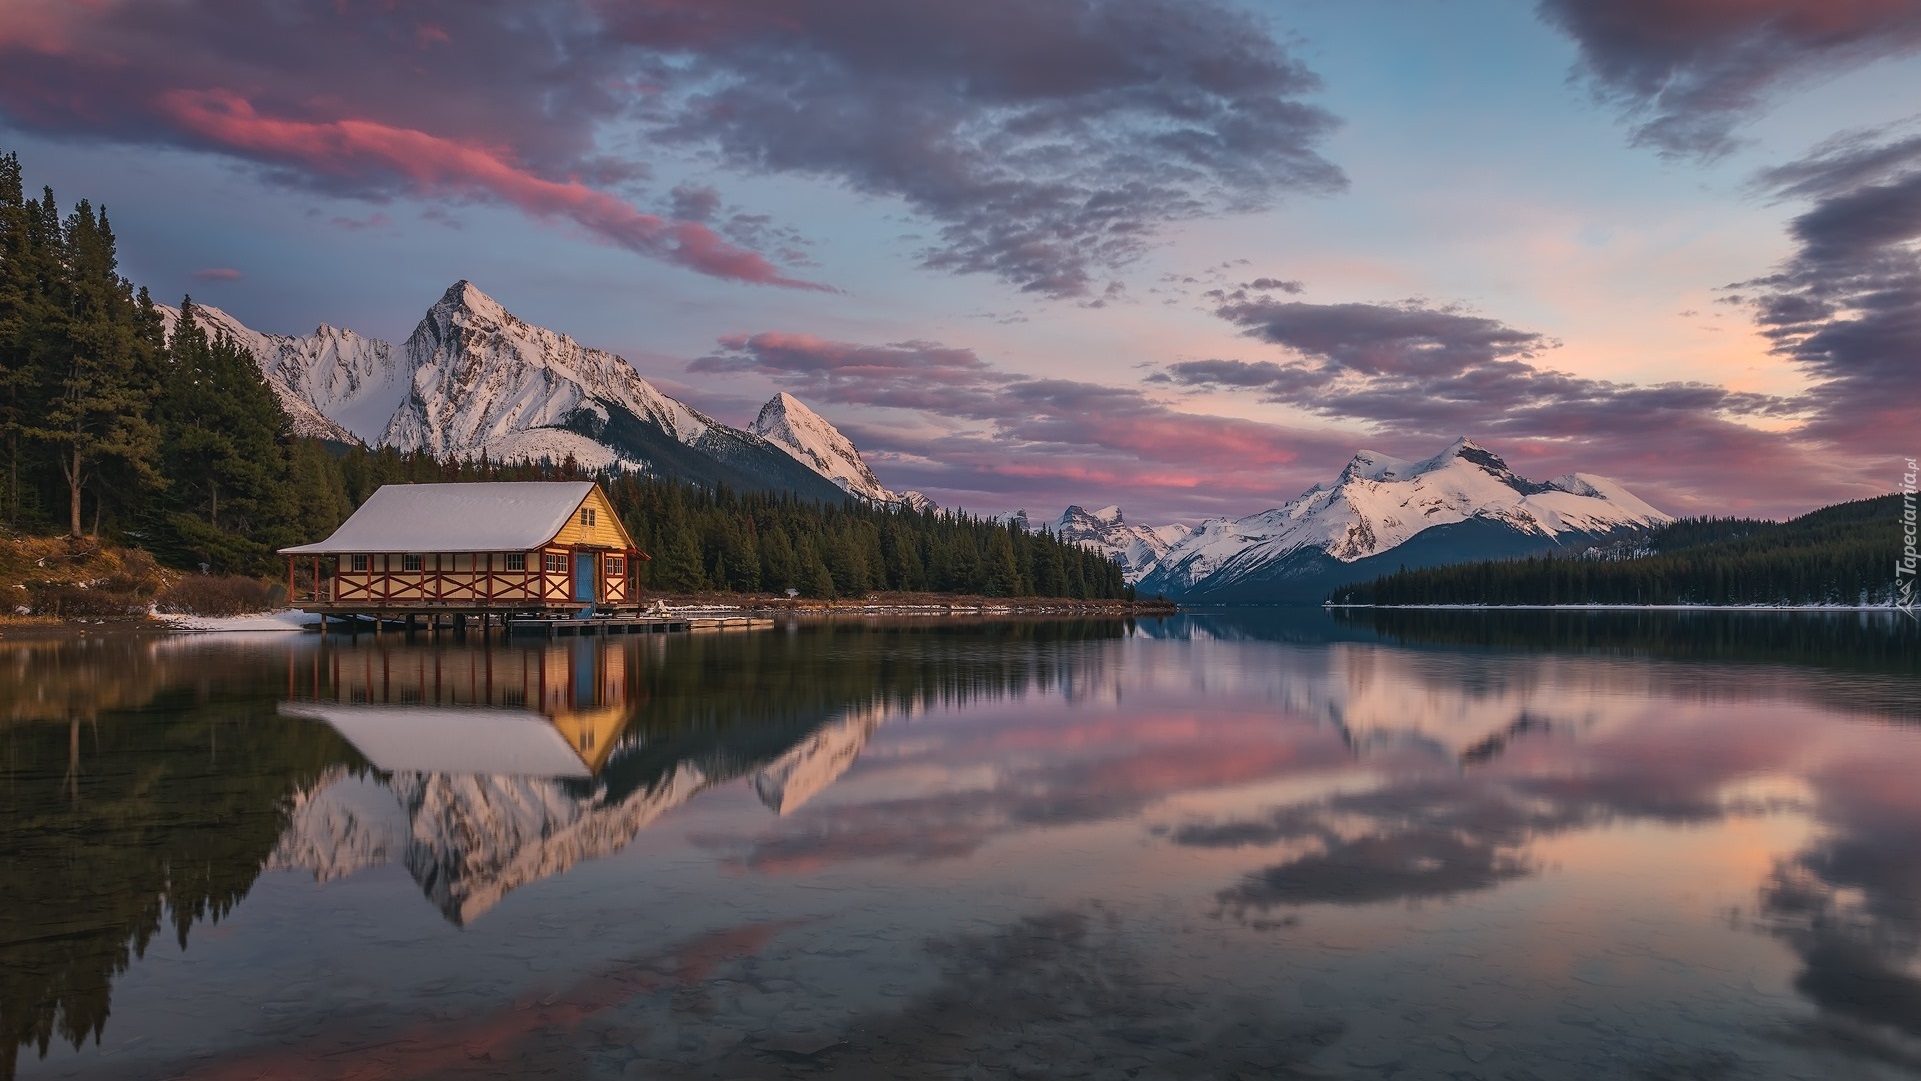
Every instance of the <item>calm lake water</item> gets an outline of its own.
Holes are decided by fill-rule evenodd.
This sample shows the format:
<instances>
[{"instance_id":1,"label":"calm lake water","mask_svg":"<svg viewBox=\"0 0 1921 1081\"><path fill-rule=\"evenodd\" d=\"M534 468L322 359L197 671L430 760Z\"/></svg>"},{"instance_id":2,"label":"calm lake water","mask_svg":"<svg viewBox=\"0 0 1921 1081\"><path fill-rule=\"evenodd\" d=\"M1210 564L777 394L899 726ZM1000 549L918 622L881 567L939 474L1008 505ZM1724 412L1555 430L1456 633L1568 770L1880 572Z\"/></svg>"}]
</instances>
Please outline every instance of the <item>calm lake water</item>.
<instances>
[{"instance_id":1,"label":"calm lake water","mask_svg":"<svg viewBox=\"0 0 1921 1081\"><path fill-rule=\"evenodd\" d=\"M0 1077L249 1079L954 1077L1235 1078L1921 1078L1921 636L1891 616L1423 614L1201 613L1155 621L813 623L763 632L514 645L420 638L111 637L0 645Z\"/></svg>"}]
</instances>

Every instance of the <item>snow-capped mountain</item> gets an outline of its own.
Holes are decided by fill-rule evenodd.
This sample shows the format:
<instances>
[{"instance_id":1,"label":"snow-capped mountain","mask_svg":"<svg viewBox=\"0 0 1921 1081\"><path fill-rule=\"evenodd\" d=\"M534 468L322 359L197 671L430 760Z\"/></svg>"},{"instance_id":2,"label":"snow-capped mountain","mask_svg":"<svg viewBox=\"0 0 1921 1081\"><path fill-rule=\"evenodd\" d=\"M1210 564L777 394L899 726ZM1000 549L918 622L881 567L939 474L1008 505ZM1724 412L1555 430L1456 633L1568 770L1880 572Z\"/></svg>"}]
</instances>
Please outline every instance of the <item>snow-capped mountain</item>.
<instances>
[{"instance_id":1,"label":"snow-capped mountain","mask_svg":"<svg viewBox=\"0 0 1921 1081\"><path fill-rule=\"evenodd\" d=\"M456 283L431 307L404 346L412 383L379 439L383 443L455 458L485 452L492 457L518 457L520 437L534 430L572 431L569 425L587 414L604 425L612 406L620 406L682 444L695 445L717 423L656 390L622 357L582 346L571 337L521 321L469 282ZM619 451L604 447L596 455L623 459Z\"/></svg>"},{"instance_id":2,"label":"snow-capped mountain","mask_svg":"<svg viewBox=\"0 0 1921 1081\"><path fill-rule=\"evenodd\" d=\"M347 426L327 415L298 384L306 380L310 366L288 360L309 355L317 357L326 350L312 345L333 329L322 325L313 336L299 337L258 333L218 307L195 303L195 319L211 335L224 334L254 355L265 379L289 417L293 435L350 443L361 441ZM166 335L171 336L179 322L179 309L166 305L157 305ZM391 353L386 343L372 343ZM288 379L289 373L298 370L298 378ZM318 370L321 364L313 363L310 368Z\"/></svg>"},{"instance_id":3,"label":"snow-capped mountain","mask_svg":"<svg viewBox=\"0 0 1921 1081\"><path fill-rule=\"evenodd\" d=\"M896 503L918 511L934 506L924 494L912 491L897 493L886 488L861 456L852 442L837 428L791 394L782 391L764 405L749 430L783 450L804 465L837 484L844 491L874 502Z\"/></svg>"},{"instance_id":4,"label":"snow-capped mountain","mask_svg":"<svg viewBox=\"0 0 1921 1081\"><path fill-rule=\"evenodd\" d=\"M1542 485L1519 477L1497 456L1463 437L1432 458L1413 463L1368 450L1357 454L1334 482L1317 485L1282 507L1235 520L1210 519L1166 552L1138 583L1143 593L1187 598L1240 601L1318 601L1335 585L1370 578L1403 565L1411 567L1514 555L1577 544L1625 530L1646 528L1673 520L1609 479L1583 473L1566 474Z\"/></svg>"},{"instance_id":5,"label":"snow-capped mountain","mask_svg":"<svg viewBox=\"0 0 1921 1081\"><path fill-rule=\"evenodd\" d=\"M457 458L486 456L497 461L573 458L588 469L620 464L660 474L745 489L784 489L824 501L867 493L842 480L850 470L886 493L840 432L794 401L818 429L790 424L791 446L721 423L657 390L626 359L517 318L471 283L463 280L445 291L401 347L324 324L307 336L262 334L217 308L195 305L202 321L248 348L292 420L295 434L381 445ZM843 444L851 462L832 454L820 463L808 460L805 452L832 449ZM893 499L912 506L925 497L904 492ZM179 313L161 308L170 331Z\"/></svg>"},{"instance_id":6,"label":"snow-capped mountain","mask_svg":"<svg viewBox=\"0 0 1921 1081\"><path fill-rule=\"evenodd\" d=\"M1109 506L1090 512L1077 504L1068 508L1049 526L1061 539L1093 549L1121 561L1126 569L1125 578L1129 583L1137 582L1174 546L1192 532L1188 526L1177 524L1154 527L1127 524L1119 506Z\"/></svg>"}]
</instances>

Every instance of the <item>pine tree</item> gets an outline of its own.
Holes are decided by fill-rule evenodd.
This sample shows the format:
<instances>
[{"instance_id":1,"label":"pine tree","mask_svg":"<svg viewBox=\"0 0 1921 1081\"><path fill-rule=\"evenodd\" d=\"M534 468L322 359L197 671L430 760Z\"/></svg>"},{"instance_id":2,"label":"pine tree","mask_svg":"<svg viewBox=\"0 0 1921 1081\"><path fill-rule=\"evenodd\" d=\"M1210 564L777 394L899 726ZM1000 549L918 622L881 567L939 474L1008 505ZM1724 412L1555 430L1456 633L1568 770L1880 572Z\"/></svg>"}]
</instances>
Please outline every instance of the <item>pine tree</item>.
<instances>
[{"instance_id":1,"label":"pine tree","mask_svg":"<svg viewBox=\"0 0 1921 1081\"><path fill-rule=\"evenodd\" d=\"M38 375L50 332L59 320L52 288L61 276L57 236L46 236L40 204L25 200L19 156L11 153L0 157L0 441L5 455L4 510L7 522L20 525L27 500L22 477L31 472L27 435L31 420L44 410L37 391Z\"/></svg>"},{"instance_id":2,"label":"pine tree","mask_svg":"<svg viewBox=\"0 0 1921 1081\"><path fill-rule=\"evenodd\" d=\"M994 527L988 541L985 574L985 586L981 591L984 595L1000 597L1015 596L1021 593L1020 571L1009 530L1005 528Z\"/></svg>"},{"instance_id":3,"label":"pine tree","mask_svg":"<svg viewBox=\"0 0 1921 1081\"><path fill-rule=\"evenodd\" d=\"M162 461L174 484L166 497L165 536L181 555L230 571L263 569L266 557L295 517L287 458L278 440L288 424L277 399L260 374L250 354L223 334L210 339L198 322L191 298L186 298L169 349L170 363L158 412L162 434Z\"/></svg>"},{"instance_id":4,"label":"pine tree","mask_svg":"<svg viewBox=\"0 0 1921 1081\"><path fill-rule=\"evenodd\" d=\"M140 368L140 332L131 285L118 275L114 238L103 214L98 216L84 199L67 220L63 234L67 278L63 292L64 336L57 351L44 359L39 381L47 406L27 433L53 448L68 500L68 531L77 537L83 533L83 496L96 494L96 525L100 509L96 482L103 467L120 466L140 485L157 488L164 482L154 465L157 440L150 418L153 388L143 384Z\"/></svg>"},{"instance_id":5,"label":"pine tree","mask_svg":"<svg viewBox=\"0 0 1921 1081\"><path fill-rule=\"evenodd\" d=\"M302 541L317 540L328 535L352 513L353 505L347 493L343 463L337 463L318 439L298 439L289 450L289 472L293 514L290 529L295 538Z\"/></svg>"}]
</instances>

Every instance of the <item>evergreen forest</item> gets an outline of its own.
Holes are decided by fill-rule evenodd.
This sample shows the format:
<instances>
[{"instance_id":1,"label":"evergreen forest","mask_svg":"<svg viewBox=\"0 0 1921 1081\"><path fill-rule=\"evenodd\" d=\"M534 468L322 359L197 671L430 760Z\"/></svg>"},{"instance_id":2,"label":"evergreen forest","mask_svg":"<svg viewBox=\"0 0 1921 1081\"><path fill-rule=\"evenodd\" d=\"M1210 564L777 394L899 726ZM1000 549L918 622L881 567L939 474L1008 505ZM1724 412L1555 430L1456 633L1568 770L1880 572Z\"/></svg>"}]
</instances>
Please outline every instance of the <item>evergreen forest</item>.
<instances>
[{"instance_id":1,"label":"evergreen forest","mask_svg":"<svg viewBox=\"0 0 1921 1081\"><path fill-rule=\"evenodd\" d=\"M51 188L29 196L17 153L0 157L0 523L16 533L81 535L147 550L172 567L271 576L285 570L274 550L325 537L382 483L593 478L603 484L639 546L653 557L637 565L641 588L668 591L798 592L812 598L857 597L876 590L1109 599L1132 596L1117 563L1054 536L956 513L806 500L784 493L742 492L625 472L590 474L573 463L442 462L424 454L344 446L293 436L279 401L246 348L202 326L188 297L170 333L153 297L120 274L114 234L105 209L82 200L63 214Z\"/></svg>"},{"instance_id":2,"label":"evergreen forest","mask_svg":"<svg viewBox=\"0 0 1921 1081\"><path fill-rule=\"evenodd\" d=\"M1893 602L1896 588L1895 561L1902 548L1900 495L1889 495L1824 508L1785 522L1732 518L1688 518L1659 527L1624 550L1469 563L1402 571L1335 591L1330 603L1388 605L1474 604L1479 605L1733 605L1884 604Z\"/></svg>"}]
</instances>

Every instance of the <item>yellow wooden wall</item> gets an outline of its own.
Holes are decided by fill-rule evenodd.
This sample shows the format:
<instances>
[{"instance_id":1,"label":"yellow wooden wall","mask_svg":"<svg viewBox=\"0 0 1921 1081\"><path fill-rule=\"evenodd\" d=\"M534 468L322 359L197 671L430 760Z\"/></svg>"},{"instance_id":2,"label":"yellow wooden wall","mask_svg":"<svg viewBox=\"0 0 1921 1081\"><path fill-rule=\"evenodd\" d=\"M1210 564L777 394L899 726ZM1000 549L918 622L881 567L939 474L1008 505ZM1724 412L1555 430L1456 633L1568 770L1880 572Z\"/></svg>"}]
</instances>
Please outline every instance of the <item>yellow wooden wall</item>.
<instances>
[{"instance_id":1,"label":"yellow wooden wall","mask_svg":"<svg viewBox=\"0 0 1921 1081\"><path fill-rule=\"evenodd\" d=\"M591 527L582 526L580 520L580 508L576 508L569 520L549 543L553 545L581 545L622 550L634 547L605 495L597 485L590 492L581 506L596 509L596 524Z\"/></svg>"}]
</instances>

